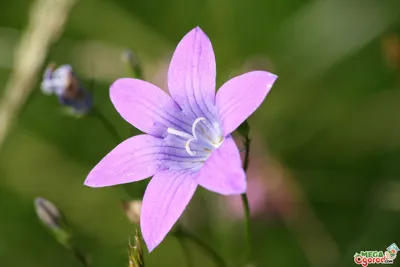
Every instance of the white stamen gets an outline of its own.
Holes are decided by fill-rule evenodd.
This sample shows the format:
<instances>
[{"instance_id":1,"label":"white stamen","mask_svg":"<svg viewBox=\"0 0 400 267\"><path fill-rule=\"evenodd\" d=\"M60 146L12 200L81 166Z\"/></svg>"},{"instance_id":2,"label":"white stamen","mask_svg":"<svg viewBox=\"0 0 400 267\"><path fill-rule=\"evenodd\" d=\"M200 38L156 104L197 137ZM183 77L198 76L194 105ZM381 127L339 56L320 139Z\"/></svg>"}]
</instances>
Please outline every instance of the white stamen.
<instances>
[{"instance_id":1,"label":"white stamen","mask_svg":"<svg viewBox=\"0 0 400 267\"><path fill-rule=\"evenodd\" d=\"M198 139L197 138L195 130L197 125L200 121L205 121L205 118L201 117L197 118L194 122L192 126L192 132L194 139Z\"/></svg>"},{"instance_id":2,"label":"white stamen","mask_svg":"<svg viewBox=\"0 0 400 267\"><path fill-rule=\"evenodd\" d=\"M190 150L190 143L196 139L193 138L191 139L189 139L185 144L185 148L187 152L190 156L193 156L197 153L195 152Z\"/></svg>"},{"instance_id":3,"label":"white stamen","mask_svg":"<svg viewBox=\"0 0 400 267\"><path fill-rule=\"evenodd\" d=\"M186 132L174 129L175 128L167 128L167 132L170 134L181 137L187 140L185 144L185 149L187 153L191 156L195 156L196 152L191 150L190 145L193 141L199 140L199 145L202 146L205 152L211 152L213 148L217 148L223 143L224 139L222 136L218 141L215 141L215 129L210 129L201 125L199 129L201 135L199 139L196 133L196 128L200 121L206 121L205 117L200 117L196 118L192 125L192 135ZM219 126L215 122L212 126L216 128Z\"/></svg>"},{"instance_id":4,"label":"white stamen","mask_svg":"<svg viewBox=\"0 0 400 267\"><path fill-rule=\"evenodd\" d=\"M193 138L194 137L189 134L172 128L170 128L168 126L167 131L168 133L188 139L188 140Z\"/></svg>"}]
</instances>

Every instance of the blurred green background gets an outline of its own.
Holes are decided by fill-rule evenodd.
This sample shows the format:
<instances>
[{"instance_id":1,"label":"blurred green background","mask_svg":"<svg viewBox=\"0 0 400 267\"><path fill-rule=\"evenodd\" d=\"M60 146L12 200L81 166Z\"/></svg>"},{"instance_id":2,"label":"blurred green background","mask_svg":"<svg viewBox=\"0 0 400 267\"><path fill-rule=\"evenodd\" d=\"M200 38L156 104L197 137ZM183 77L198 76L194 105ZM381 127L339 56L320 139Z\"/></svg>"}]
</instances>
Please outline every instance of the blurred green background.
<instances>
[{"instance_id":1,"label":"blurred green background","mask_svg":"<svg viewBox=\"0 0 400 267\"><path fill-rule=\"evenodd\" d=\"M199 26L210 36L217 59L218 85L237 74L253 69L266 69L280 76L265 102L250 120L256 149L252 155L254 176L263 178L268 194L260 200L264 209L253 220L253 255L255 266L354 266L353 255L361 250L384 250L393 242L400 242L400 0L177 0L109 0L80 0L72 10L64 32L48 53L48 61L71 64L86 86L93 90L96 105L127 139L132 133L132 128L114 110L108 96L108 87L116 78L128 76L119 55L127 47L138 53L143 64L145 79L163 86L169 58L179 40L195 26ZM127 198L120 187L97 189L84 187L83 182L90 169L116 144L100 122L93 118L75 119L62 114L56 98L43 96L37 83L31 97L21 111L0 151L0 267L36 266L45 267L81 266L74 257L53 239L38 221L33 206L35 196L45 197L62 209L75 230L80 248L90 255L94 266L127 266L127 241L135 227L127 220L119 201ZM233 266L237 266L245 245L242 220L220 214L229 212L224 200L212 193L199 189L183 218L188 228L218 251ZM5 85L12 70L13 51L27 23L32 0L3 0L0 9L0 83ZM151 255L146 254L147 266L186 266L183 252L174 237L167 237ZM199 248L189 243L197 267L214 265ZM130 186L139 199L147 181Z\"/></svg>"}]
</instances>

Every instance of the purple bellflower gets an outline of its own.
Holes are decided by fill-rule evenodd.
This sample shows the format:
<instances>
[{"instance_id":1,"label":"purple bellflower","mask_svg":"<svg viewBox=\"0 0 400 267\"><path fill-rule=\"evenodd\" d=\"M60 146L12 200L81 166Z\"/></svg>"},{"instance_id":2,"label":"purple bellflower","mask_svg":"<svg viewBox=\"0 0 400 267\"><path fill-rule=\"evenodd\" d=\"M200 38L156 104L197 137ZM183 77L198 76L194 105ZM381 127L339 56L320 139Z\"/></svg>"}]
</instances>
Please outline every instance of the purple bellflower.
<instances>
[{"instance_id":1,"label":"purple bellflower","mask_svg":"<svg viewBox=\"0 0 400 267\"><path fill-rule=\"evenodd\" d=\"M82 86L73 72L71 65L62 65L56 69L52 63L47 68L44 73L43 80L41 86L42 92L49 95L54 93L58 98L61 104L65 106L70 107L75 114L79 115L86 114L90 109L92 105L92 100L90 95Z\"/></svg>"},{"instance_id":2,"label":"purple bellflower","mask_svg":"<svg viewBox=\"0 0 400 267\"><path fill-rule=\"evenodd\" d=\"M110 88L110 97L116 109L125 120L145 133L125 140L101 160L88 175L84 185L92 187L101 187L134 182L153 176L147 187L143 200L140 221L143 237L150 252L161 242L182 214L199 185L211 191L224 195L240 194L246 191L245 173L242 168L239 151L231 136L232 132L260 106L276 79L276 75L263 71L252 71L234 78L225 83L216 94L216 66L214 53L210 40L202 30L197 27L188 33L179 43L174 53L169 67L168 78L169 95L156 86L142 80L126 78L117 80Z\"/></svg>"}]
</instances>

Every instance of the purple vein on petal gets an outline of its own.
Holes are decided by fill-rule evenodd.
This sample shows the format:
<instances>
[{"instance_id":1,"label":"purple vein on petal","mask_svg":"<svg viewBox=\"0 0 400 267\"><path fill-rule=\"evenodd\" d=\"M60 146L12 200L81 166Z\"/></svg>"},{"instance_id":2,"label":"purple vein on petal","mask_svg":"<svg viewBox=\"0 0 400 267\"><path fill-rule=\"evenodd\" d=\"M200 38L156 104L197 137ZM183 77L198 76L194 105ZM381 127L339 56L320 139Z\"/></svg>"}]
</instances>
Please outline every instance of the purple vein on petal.
<instances>
[{"instance_id":1,"label":"purple vein on petal","mask_svg":"<svg viewBox=\"0 0 400 267\"><path fill-rule=\"evenodd\" d=\"M180 119L169 113L167 109L159 110L158 111L148 106L148 102L145 101L141 99L136 100L136 101L145 107L149 113L152 113L158 116L162 119L166 121L169 125L170 126L172 126L180 130L185 130L190 129L191 125L188 123ZM173 119L177 121L173 122L165 117L163 113L164 112ZM184 129L182 125L187 125L189 128ZM164 123L160 122L158 122L167 127ZM155 105L156 104L152 103L150 104L154 104Z\"/></svg>"},{"instance_id":2,"label":"purple vein on petal","mask_svg":"<svg viewBox=\"0 0 400 267\"><path fill-rule=\"evenodd\" d=\"M202 114L195 115L200 118L202 115L206 116L208 120L215 120L214 115L210 111L207 104L208 104L204 99L204 95L199 92L202 87L202 82L200 70L200 66L199 59L202 58L203 48L202 49L201 37L199 33L202 31L198 28L195 36L195 40L193 44L192 53L196 55L194 58L193 66L195 66L190 69L192 70L190 82L191 82L191 86L194 98L194 104L197 104L198 109ZM203 105L199 104L201 101ZM202 105L205 109L203 111ZM191 102L189 100L189 105ZM197 84L194 83L197 82Z\"/></svg>"}]
</instances>

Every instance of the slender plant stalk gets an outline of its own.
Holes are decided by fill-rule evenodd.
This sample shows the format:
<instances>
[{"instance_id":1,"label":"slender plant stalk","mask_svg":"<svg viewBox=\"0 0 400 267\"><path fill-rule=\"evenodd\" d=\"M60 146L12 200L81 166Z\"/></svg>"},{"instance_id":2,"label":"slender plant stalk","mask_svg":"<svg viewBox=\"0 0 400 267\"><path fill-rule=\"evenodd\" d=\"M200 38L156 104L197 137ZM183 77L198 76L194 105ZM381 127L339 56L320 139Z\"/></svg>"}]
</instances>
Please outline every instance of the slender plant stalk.
<instances>
[{"instance_id":1,"label":"slender plant stalk","mask_svg":"<svg viewBox=\"0 0 400 267\"><path fill-rule=\"evenodd\" d=\"M116 143L119 144L123 139L118 133L118 132L111 122L107 119L99 109L95 107L94 106L89 114L98 119L104 126L107 130L113 137Z\"/></svg>"},{"instance_id":2,"label":"slender plant stalk","mask_svg":"<svg viewBox=\"0 0 400 267\"><path fill-rule=\"evenodd\" d=\"M178 236L176 236L179 243L182 249L183 253L184 254L185 254L186 261L187 267L191 267L195 266L193 264L192 255L190 249L188 245L184 239Z\"/></svg>"},{"instance_id":3,"label":"slender plant stalk","mask_svg":"<svg viewBox=\"0 0 400 267\"><path fill-rule=\"evenodd\" d=\"M144 77L142 67L139 59L137 55L128 49L126 52L125 50L125 60L127 72L130 76L130 77L141 80L144 80ZM131 134L134 135L136 134L136 130L137 129L133 128L131 130Z\"/></svg>"},{"instance_id":4,"label":"slender plant stalk","mask_svg":"<svg viewBox=\"0 0 400 267\"><path fill-rule=\"evenodd\" d=\"M241 195L241 199L243 204L245 224L245 233L247 246L246 247L245 258L246 262L249 262L251 257L251 236L250 215L250 210L249 205L248 198L246 193L245 193ZM247 172L249 162L250 146L251 140L248 135L244 136L245 156L243 166L244 171Z\"/></svg>"},{"instance_id":5,"label":"slender plant stalk","mask_svg":"<svg viewBox=\"0 0 400 267\"><path fill-rule=\"evenodd\" d=\"M180 241L186 239L190 240L203 249L214 262L216 266L223 267L227 267L227 266L222 257L211 247L205 242L203 241L199 238L183 228L182 226L178 226L178 227L174 234L178 239ZM188 258L188 255L185 251L185 253Z\"/></svg>"},{"instance_id":6,"label":"slender plant stalk","mask_svg":"<svg viewBox=\"0 0 400 267\"><path fill-rule=\"evenodd\" d=\"M98 108L95 107L94 106L89 114L99 120L111 135L116 143L117 144L121 143L124 139L120 136L117 130L113 125L103 114ZM130 184L124 184L126 185L122 185L122 187L126 194L133 200L134 196L131 191L129 187Z\"/></svg>"},{"instance_id":7,"label":"slender plant stalk","mask_svg":"<svg viewBox=\"0 0 400 267\"><path fill-rule=\"evenodd\" d=\"M143 72L141 63L138 57L134 52L130 50L126 50L122 55L122 58L126 66L127 72L132 78L139 79L143 80Z\"/></svg>"},{"instance_id":8,"label":"slender plant stalk","mask_svg":"<svg viewBox=\"0 0 400 267\"><path fill-rule=\"evenodd\" d=\"M74 255L77 259L77 260L81 262L83 266L87 267L91 266L90 265L87 260L83 253L81 252L75 247L75 246L71 248L72 251Z\"/></svg>"},{"instance_id":9,"label":"slender plant stalk","mask_svg":"<svg viewBox=\"0 0 400 267\"><path fill-rule=\"evenodd\" d=\"M250 212L247 194L246 193L241 195L241 199L243 204L245 220L245 233L247 246L246 253L246 257L247 261L250 257L251 255L251 243L250 224Z\"/></svg>"}]
</instances>

